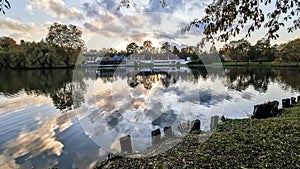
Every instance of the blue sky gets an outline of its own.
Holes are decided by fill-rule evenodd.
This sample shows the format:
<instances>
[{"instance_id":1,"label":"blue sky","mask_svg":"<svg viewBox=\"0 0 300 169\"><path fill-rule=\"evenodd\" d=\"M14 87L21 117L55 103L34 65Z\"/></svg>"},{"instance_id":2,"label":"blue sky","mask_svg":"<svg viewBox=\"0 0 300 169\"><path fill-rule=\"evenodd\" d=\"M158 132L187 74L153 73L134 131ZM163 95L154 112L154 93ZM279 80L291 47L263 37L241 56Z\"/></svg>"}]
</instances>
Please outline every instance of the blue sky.
<instances>
[{"instance_id":1,"label":"blue sky","mask_svg":"<svg viewBox=\"0 0 300 169\"><path fill-rule=\"evenodd\" d=\"M197 0L167 0L168 4L167 8L162 8L159 3L159 0L131 0L131 9L122 8L120 11L116 10L120 0L87 0L83 1L75 0L10 0L12 8L6 11L6 15L0 15L0 36L9 36L14 38L18 42L22 39L29 41L39 41L46 38L47 28L54 22L77 25L83 33L83 38L86 44L89 49L100 49L104 47L114 47L118 49L124 49L126 45L132 41L135 41L141 44L145 40L149 40L153 41L154 45L158 46L164 41L172 42L182 46L189 45L196 45L200 40L202 36L201 31L194 29L183 36L180 32L181 27L187 24L195 18L198 18L204 15L203 8L213 0L205 0L201 1ZM282 43L300 36L299 30L289 35L285 28L279 31L280 38L272 43ZM254 43L266 34L266 30L262 30L256 31L250 39L247 39L252 43ZM241 38L245 35L243 33L232 40ZM217 47L221 47L224 43L217 43ZM266 7L266 11L272 9Z\"/></svg>"}]
</instances>

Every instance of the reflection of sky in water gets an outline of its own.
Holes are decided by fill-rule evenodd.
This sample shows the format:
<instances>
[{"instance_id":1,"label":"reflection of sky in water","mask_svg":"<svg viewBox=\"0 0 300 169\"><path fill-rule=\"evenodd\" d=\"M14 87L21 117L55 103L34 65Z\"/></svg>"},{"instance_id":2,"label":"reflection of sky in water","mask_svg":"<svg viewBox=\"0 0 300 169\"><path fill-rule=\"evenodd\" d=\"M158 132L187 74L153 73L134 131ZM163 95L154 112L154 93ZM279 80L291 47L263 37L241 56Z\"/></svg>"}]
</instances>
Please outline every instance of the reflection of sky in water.
<instances>
[{"instance_id":1,"label":"reflection of sky in water","mask_svg":"<svg viewBox=\"0 0 300 169\"><path fill-rule=\"evenodd\" d=\"M211 116L218 115L221 117L225 99L231 99L226 94L226 89L223 84L222 78L206 79L199 79L197 83L192 83L178 79L167 88L156 82L150 90L145 89L141 84L134 88L128 87L126 79L119 78L111 83L104 83L101 79L91 82L87 82L89 87L86 96L87 103L82 106L78 111L78 116L83 128L92 139L100 146L109 151L119 151L120 147L118 142L120 137L130 134L133 140L139 140L140 144L138 145L133 144L133 149L143 151L151 144L151 131L157 128L162 128L171 125L175 133L179 134L177 127L180 123L197 119L201 119L201 128L204 130L210 130L210 120ZM145 142L143 147L141 142Z\"/></svg>"},{"instance_id":2,"label":"reflection of sky in water","mask_svg":"<svg viewBox=\"0 0 300 169\"><path fill-rule=\"evenodd\" d=\"M224 115L229 118L245 118L249 117L253 109L253 105L258 104L274 99L280 99L283 97L290 96L290 93L281 89L279 85L271 82L267 93L261 93L255 90L250 86L242 92L231 90L227 90L227 86L223 83L226 81L222 76L212 76L204 79L200 77L197 81L191 80L194 82L178 79L167 88L155 83L150 90L145 89L141 84L134 88L128 87L126 78L122 77L114 77L112 82L106 83L101 79L87 82L89 87L86 96L87 103L82 106L78 114L84 130L97 144L107 150L115 152L120 150L119 138L126 135L131 135L133 142L138 144L133 144L133 150L142 151L146 149L151 143L151 131L157 128L162 128L167 126L171 126L176 134L179 134L176 127L182 122L191 121L197 119L201 119L201 129L206 130L210 130L211 117L216 115L220 116Z\"/></svg>"},{"instance_id":3,"label":"reflection of sky in water","mask_svg":"<svg viewBox=\"0 0 300 169\"><path fill-rule=\"evenodd\" d=\"M79 121L74 117L76 116L75 112L58 112L53 106L48 98L27 96L22 96L15 100L11 99L0 103L1 110L0 117L0 168L35 168L48 168L56 165L62 168L90 168L89 166L96 163L101 158L100 150L98 146L88 138L82 130ZM16 101L20 102L17 105Z\"/></svg>"},{"instance_id":4,"label":"reflection of sky in water","mask_svg":"<svg viewBox=\"0 0 300 169\"><path fill-rule=\"evenodd\" d=\"M269 100L278 100L285 97L296 96L300 92L293 92L291 88L283 89L281 84L269 82L267 92L259 92L251 85L241 92L232 89L228 90L223 78L216 76L204 79L200 77L197 82L189 75L190 81L178 79L167 88L158 83L152 86L152 90L147 90L141 84L134 88L129 88L125 77L116 77L113 82L104 83L102 79L86 79L87 92L84 96L86 100L78 110L69 112L61 112L55 109L49 97L28 95L22 91L14 96L0 96L0 168L47 168L51 167L57 164L59 168L90 168L100 159L106 156L106 150L119 151L120 147L119 138L128 134L132 135L133 151L143 150L151 144L150 134L152 130L170 125L173 126L173 130L179 134L176 128L182 121L193 120L197 118L201 120L201 129L210 130L210 117L216 115L224 115L229 118L244 118L249 117L253 110L253 105L263 103ZM102 150L98 145L103 146Z\"/></svg>"},{"instance_id":5,"label":"reflection of sky in water","mask_svg":"<svg viewBox=\"0 0 300 169\"><path fill-rule=\"evenodd\" d=\"M228 91L228 92L232 98L228 100L226 100L224 110L224 115L229 118L245 118L250 117L253 111L253 106L255 105L264 103L269 101L278 100L280 104L279 103L279 107L281 107L281 99L299 95L299 92L294 91L290 88L286 89L288 90L283 90L281 85L280 84L271 82L268 86L268 91L265 93L261 93L256 90L251 86L249 86L249 88L242 92L237 91L233 90Z\"/></svg>"}]
</instances>

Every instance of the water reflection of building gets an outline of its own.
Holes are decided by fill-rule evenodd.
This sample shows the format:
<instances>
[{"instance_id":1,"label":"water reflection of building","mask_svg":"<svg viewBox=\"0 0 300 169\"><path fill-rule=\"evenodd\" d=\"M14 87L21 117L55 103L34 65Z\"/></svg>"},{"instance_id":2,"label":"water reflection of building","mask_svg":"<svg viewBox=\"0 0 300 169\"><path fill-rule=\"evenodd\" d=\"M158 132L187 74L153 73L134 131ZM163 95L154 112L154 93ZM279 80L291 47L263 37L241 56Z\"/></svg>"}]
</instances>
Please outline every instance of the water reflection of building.
<instances>
[{"instance_id":1,"label":"water reflection of building","mask_svg":"<svg viewBox=\"0 0 300 169\"><path fill-rule=\"evenodd\" d=\"M122 79L135 76L136 75L140 72L146 70L142 68L130 67L111 67L107 68L103 67L105 68L94 69L90 68L91 69L85 69L85 76L87 76L91 78L92 79L96 78L100 78L104 80L105 81L114 81L118 79ZM190 68L186 67L159 67L155 67L154 65L153 70L157 70L166 72L171 75L173 79L179 79L187 81L194 81L195 79L194 73L192 72ZM203 74L203 73L199 73L199 74ZM204 73L204 74L208 74L206 73Z\"/></svg>"},{"instance_id":2,"label":"water reflection of building","mask_svg":"<svg viewBox=\"0 0 300 169\"><path fill-rule=\"evenodd\" d=\"M95 64L100 63L101 59L104 55L104 54L93 50L92 51L86 52L83 53L84 60L83 64Z\"/></svg>"},{"instance_id":3,"label":"water reflection of building","mask_svg":"<svg viewBox=\"0 0 300 169\"><path fill-rule=\"evenodd\" d=\"M168 65L181 64L185 64L189 62L190 62L190 58L182 58L177 55L173 54L148 54L150 55L144 54L133 54L127 57L127 64L131 65L137 62L137 64L144 64L163 65Z\"/></svg>"}]
</instances>

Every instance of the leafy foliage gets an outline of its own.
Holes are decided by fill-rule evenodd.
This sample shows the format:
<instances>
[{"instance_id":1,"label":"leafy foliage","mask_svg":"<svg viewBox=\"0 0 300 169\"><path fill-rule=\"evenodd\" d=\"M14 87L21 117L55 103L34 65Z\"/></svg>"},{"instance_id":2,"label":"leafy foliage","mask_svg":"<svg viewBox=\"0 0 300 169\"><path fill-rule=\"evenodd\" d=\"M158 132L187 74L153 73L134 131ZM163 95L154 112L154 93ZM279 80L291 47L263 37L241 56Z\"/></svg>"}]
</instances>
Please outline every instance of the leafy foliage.
<instances>
[{"instance_id":1,"label":"leafy foliage","mask_svg":"<svg viewBox=\"0 0 300 169\"><path fill-rule=\"evenodd\" d=\"M250 37L252 33L257 29L260 29L262 26L268 29L266 36L269 39L275 39L279 37L278 33L277 33L280 28L284 27L287 21L292 20L293 24L287 28L287 32L292 32L300 28L300 19L299 15L300 9L300 2L297 0L276 0L275 2L270 0L213 0L213 2L204 9L206 14L204 17L195 19L188 25L181 29L183 33L190 30L192 26L200 28L200 27L204 26L204 33L206 36L201 42L203 45L205 40L210 40L214 41L216 39L220 41L227 41L231 36L235 36L240 33L244 29L248 30L247 31L246 37ZM123 0L120 2L119 9L124 6L128 8L131 6L129 0ZM167 4L167 0L160 0L161 6L166 8ZM274 9L267 13L262 10L263 6L271 7L267 9ZM148 1L151 2L152 0Z\"/></svg>"},{"instance_id":2,"label":"leafy foliage","mask_svg":"<svg viewBox=\"0 0 300 169\"><path fill-rule=\"evenodd\" d=\"M152 47L152 42L149 40L147 40L143 42L143 46L146 51L151 51Z\"/></svg>"},{"instance_id":3,"label":"leafy foliage","mask_svg":"<svg viewBox=\"0 0 300 169\"><path fill-rule=\"evenodd\" d=\"M9 45L5 47L0 50L0 66L2 69L9 68L15 68L19 69L24 68L46 68L65 67L74 65L76 61L80 51L78 50L73 50L71 53L60 47L55 45L46 43L42 41L37 43L35 42L26 42L19 45Z\"/></svg>"},{"instance_id":4,"label":"leafy foliage","mask_svg":"<svg viewBox=\"0 0 300 169\"><path fill-rule=\"evenodd\" d=\"M134 42L133 42L129 44L128 44L126 48L127 54L128 55L135 53L139 52L138 51L139 46Z\"/></svg>"},{"instance_id":5,"label":"leafy foliage","mask_svg":"<svg viewBox=\"0 0 300 169\"><path fill-rule=\"evenodd\" d=\"M4 15L5 13L4 8L9 9L11 8L11 6L8 0L0 0L0 13L1 11Z\"/></svg>"},{"instance_id":6,"label":"leafy foliage","mask_svg":"<svg viewBox=\"0 0 300 169\"><path fill-rule=\"evenodd\" d=\"M293 40L287 43L283 44L280 47L279 45L280 50L277 54L279 60L286 61L294 61L299 62L300 60L300 38Z\"/></svg>"},{"instance_id":7,"label":"leafy foliage","mask_svg":"<svg viewBox=\"0 0 300 169\"><path fill-rule=\"evenodd\" d=\"M0 37L0 46L3 48L8 48L10 46L15 46L16 45L16 41L13 39L9 37L3 36L4 37Z\"/></svg>"},{"instance_id":8,"label":"leafy foliage","mask_svg":"<svg viewBox=\"0 0 300 169\"><path fill-rule=\"evenodd\" d=\"M67 26L61 24L55 23L49 28L49 32L46 39L47 43L43 40L39 42L26 42L22 39L19 46L14 39L7 37L0 37L0 65L2 69L9 68L15 68L19 69L24 68L44 68L67 67L74 66L84 44L83 40L81 40L81 32L76 26L72 25Z\"/></svg>"},{"instance_id":9,"label":"leafy foliage","mask_svg":"<svg viewBox=\"0 0 300 169\"><path fill-rule=\"evenodd\" d=\"M49 27L49 29L48 34L46 38L46 42L57 45L61 47L63 47L71 49L76 49L84 47L84 41L81 39L82 33L76 26L71 24L67 26L67 25L56 23L55 23Z\"/></svg>"},{"instance_id":10,"label":"leafy foliage","mask_svg":"<svg viewBox=\"0 0 300 169\"><path fill-rule=\"evenodd\" d=\"M245 61L274 61L275 59L275 54L277 51L276 46L271 47L270 42L270 40L265 38L261 38L263 39L258 40L256 44L252 46L247 40L243 39L241 39L237 41L232 41L225 45L224 46L220 51L221 54L232 59L232 60L236 62Z\"/></svg>"},{"instance_id":11,"label":"leafy foliage","mask_svg":"<svg viewBox=\"0 0 300 169\"><path fill-rule=\"evenodd\" d=\"M171 44L170 46L169 42L164 42L161 47L161 51L162 50L165 52L170 52L171 50Z\"/></svg>"},{"instance_id":12,"label":"leafy foliage","mask_svg":"<svg viewBox=\"0 0 300 169\"><path fill-rule=\"evenodd\" d=\"M246 37L250 37L252 32L256 29L259 29L263 26L269 30L266 35L268 39L275 39L279 37L277 33L280 28L284 26L287 21L293 19L293 25L287 28L288 32L292 32L300 28L300 20L299 16L300 8L300 2L297 0L276 0L273 10L266 14L262 10L262 5L269 6L274 5L274 1L268 0L214 0L212 4L208 5L205 10L206 15L202 18L193 20L189 25L182 29L183 32L190 30L191 26L199 27L204 24L204 33L207 39L216 39L222 41L227 41L230 36L236 36L244 28L248 30Z\"/></svg>"}]
</instances>

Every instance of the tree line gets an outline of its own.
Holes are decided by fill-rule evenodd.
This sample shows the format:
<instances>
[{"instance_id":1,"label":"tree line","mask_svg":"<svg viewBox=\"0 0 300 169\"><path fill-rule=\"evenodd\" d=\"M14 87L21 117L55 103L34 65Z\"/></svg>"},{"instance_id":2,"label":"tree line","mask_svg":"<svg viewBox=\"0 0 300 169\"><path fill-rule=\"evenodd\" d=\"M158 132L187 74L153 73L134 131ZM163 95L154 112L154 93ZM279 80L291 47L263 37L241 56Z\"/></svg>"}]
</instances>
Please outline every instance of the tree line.
<instances>
[{"instance_id":1,"label":"tree line","mask_svg":"<svg viewBox=\"0 0 300 169\"><path fill-rule=\"evenodd\" d=\"M167 57L171 54L177 55L181 58L185 58L189 57L193 61L199 60L203 56L208 53L217 53L220 57L222 61L245 62L271 62L275 61L282 62L300 62L300 38L295 39L286 43L278 45L279 44L271 45L270 40L266 38L262 38L253 45L247 40L243 39L232 41L226 44L221 48L218 51L215 46L210 47L208 50L204 50L199 43L195 46L189 46L180 48L173 44L169 42L163 42L160 47L154 47L151 41L147 40L142 43L142 45L138 45L136 42L132 42L127 45L125 50L118 51L114 48L102 49L99 56L108 59L118 55L126 56L127 57L133 54L152 55L162 55L162 57ZM97 50L90 50L90 53L97 53Z\"/></svg>"},{"instance_id":2,"label":"tree line","mask_svg":"<svg viewBox=\"0 0 300 169\"><path fill-rule=\"evenodd\" d=\"M0 37L0 68L4 69L13 68L17 69L32 68L49 68L70 67L74 66L76 62L81 50L84 46L83 40L81 39L82 33L76 26L72 25L67 25L55 23L49 27L47 37L39 42L27 42L22 39L18 45L13 38L7 37Z\"/></svg>"},{"instance_id":3,"label":"tree line","mask_svg":"<svg viewBox=\"0 0 300 169\"><path fill-rule=\"evenodd\" d=\"M232 41L225 45L219 51L222 57L226 60L226 58L231 61L240 62L250 61L263 62L271 62L275 61L282 62L299 62L300 60L300 38L295 39L286 43L278 45L278 44L271 46L270 40L266 38L262 38L256 42L257 43L253 45L248 41L244 39L243 39L236 41Z\"/></svg>"},{"instance_id":4,"label":"tree line","mask_svg":"<svg viewBox=\"0 0 300 169\"><path fill-rule=\"evenodd\" d=\"M117 56L121 56L128 57L131 55L139 54L145 56L147 59L147 56L154 56L154 55L162 57L168 57L171 55L176 55L183 59L184 58L188 58L188 57L192 60L198 60L199 58L199 54L203 53L203 50L199 45L195 46L188 46L180 48L177 44L174 44L170 42L164 42L159 46L153 46L153 44L150 40L146 40L140 45L136 42L131 42L127 45L125 49L123 50L118 51L117 49L111 48L102 48L102 49L98 51L94 49L92 49L88 52L85 54L90 56L91 57L103 57L104 59L108 59L112 58L117 55Z\"/></svg>"}]
</instances>

